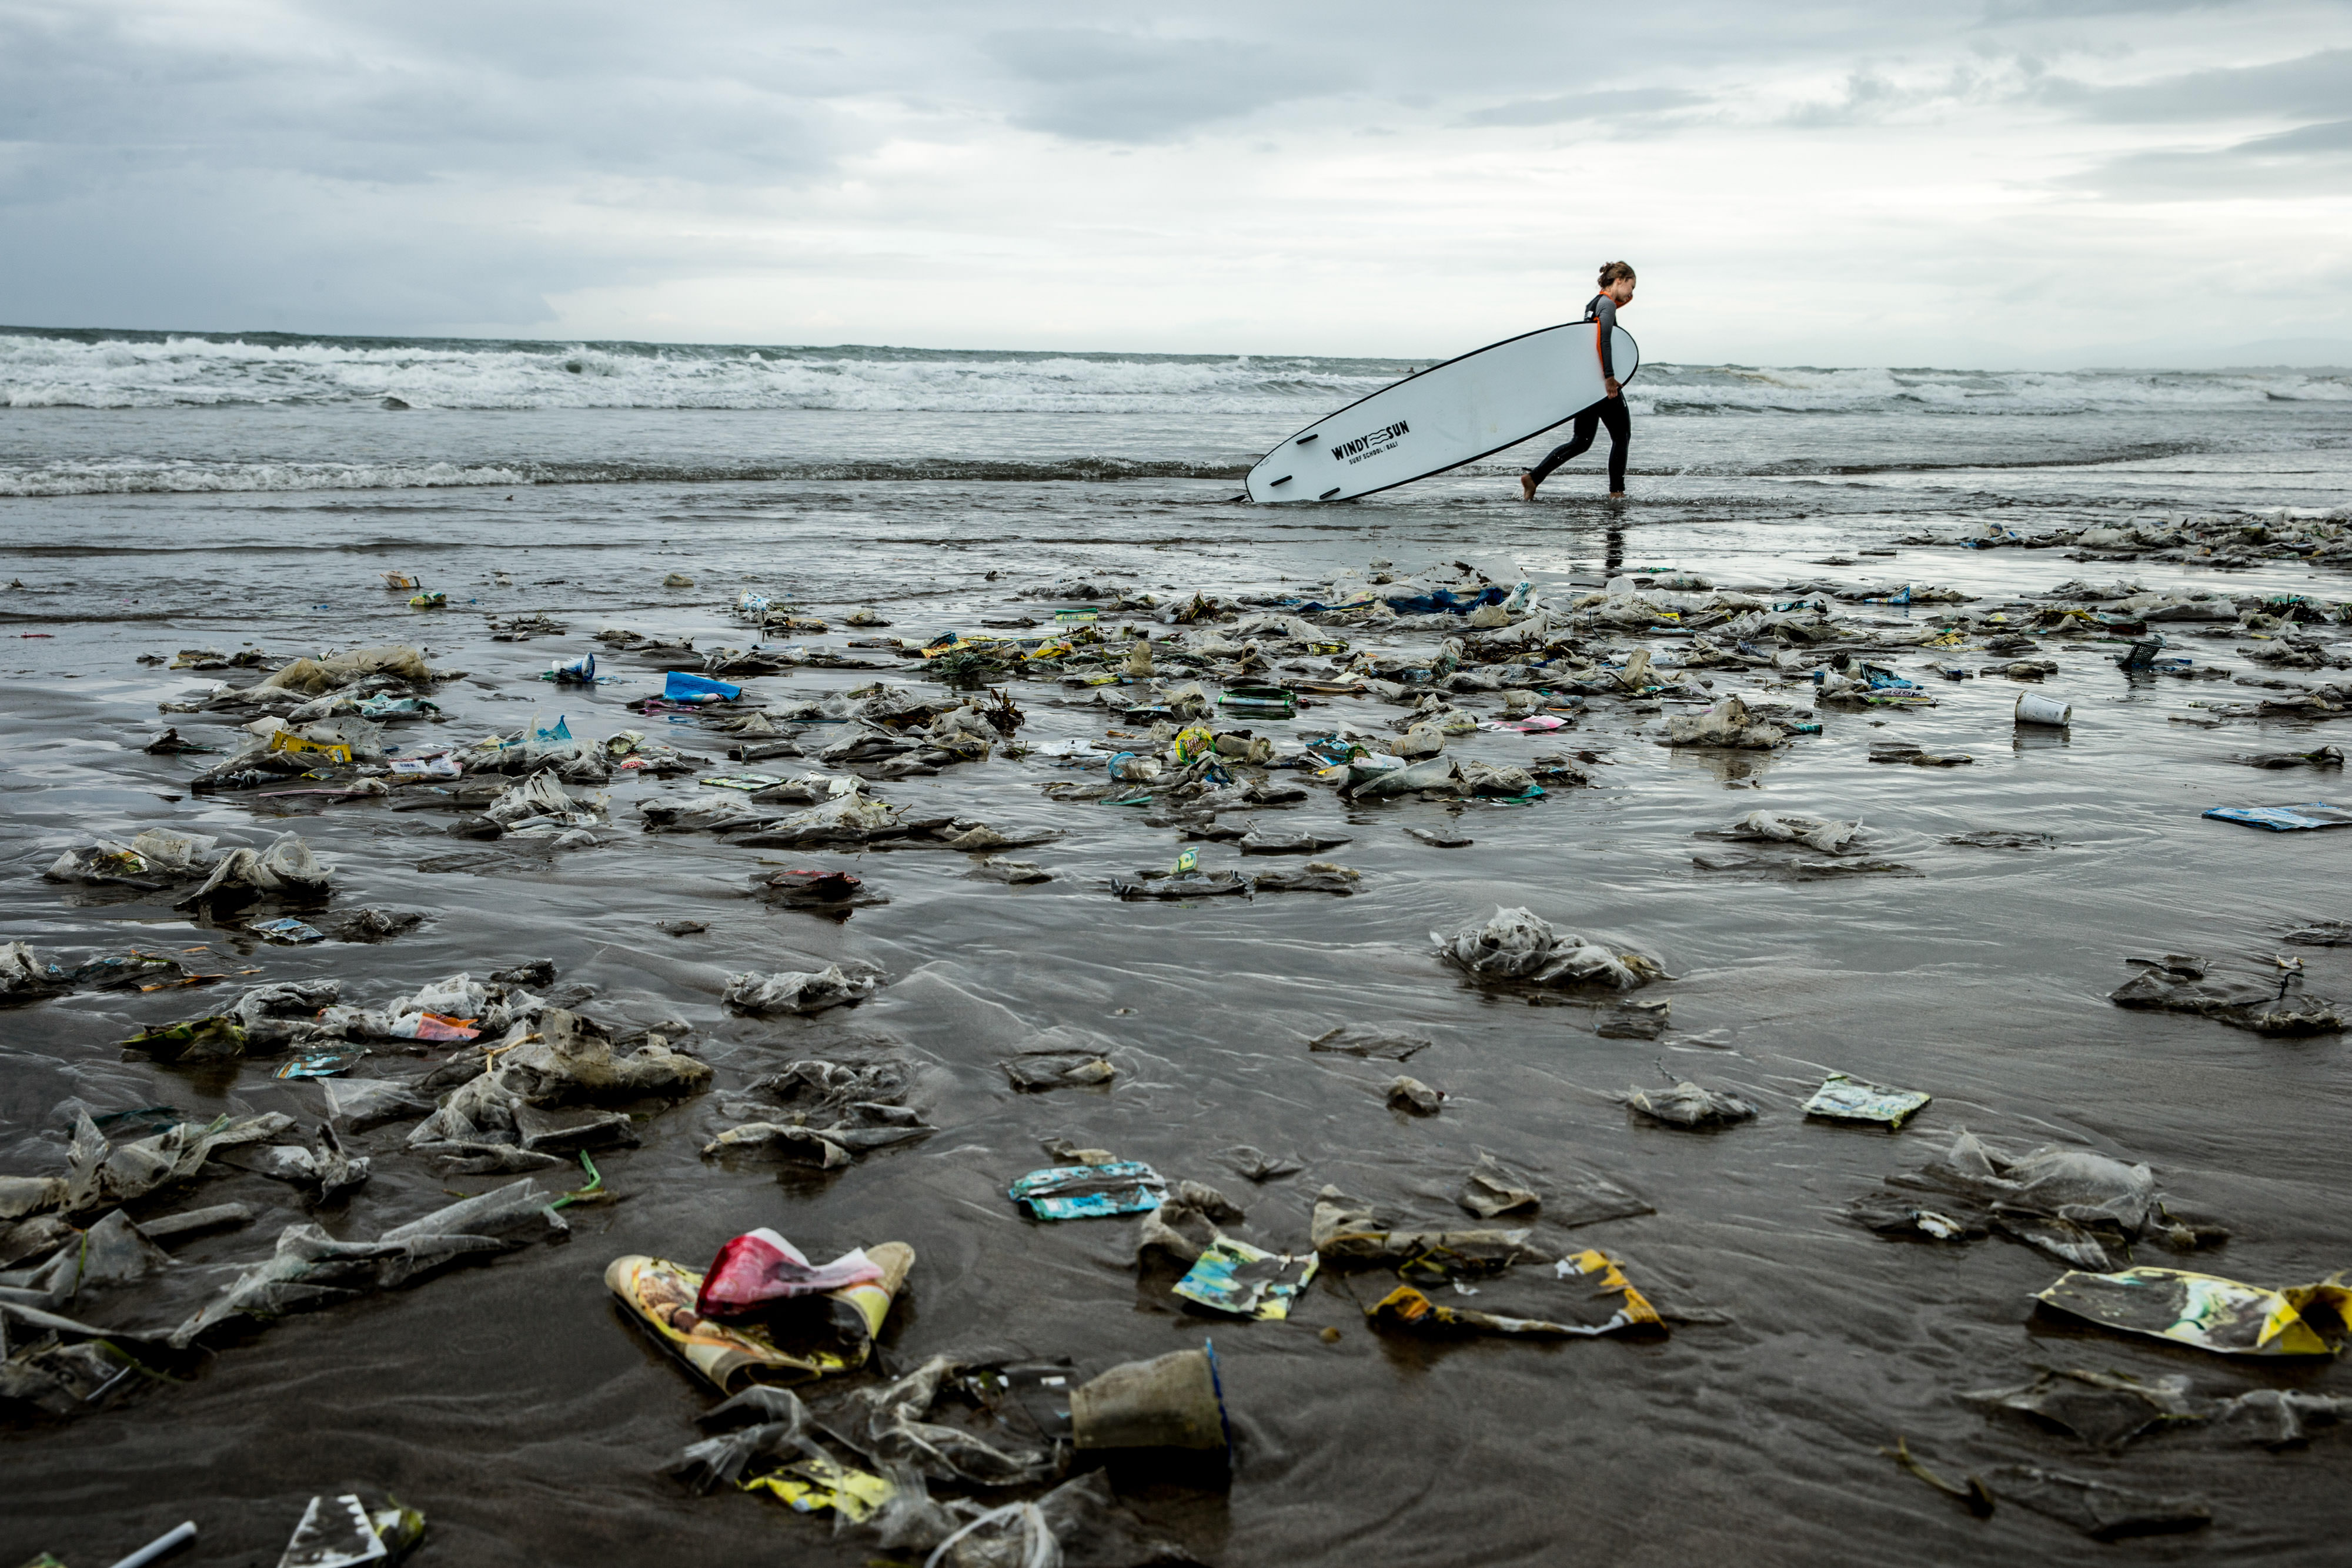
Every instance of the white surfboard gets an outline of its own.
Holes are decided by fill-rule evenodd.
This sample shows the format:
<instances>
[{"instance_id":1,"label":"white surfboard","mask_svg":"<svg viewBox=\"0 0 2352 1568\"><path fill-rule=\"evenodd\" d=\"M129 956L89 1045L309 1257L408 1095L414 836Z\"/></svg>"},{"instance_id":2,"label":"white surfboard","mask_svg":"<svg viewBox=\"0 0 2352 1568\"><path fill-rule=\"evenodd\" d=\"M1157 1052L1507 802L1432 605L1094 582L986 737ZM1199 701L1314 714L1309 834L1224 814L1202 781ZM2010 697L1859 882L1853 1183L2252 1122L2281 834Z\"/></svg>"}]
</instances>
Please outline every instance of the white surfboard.
<instances>
[{"instance_id":1,"label":"white surfboard","mask_svg":"<svg viewBox=\"0 0 2352 1568\"><path fill-rule=\"evenodd\" d=\"M1420 372L1334 413L1285 441L1249 470L1247 497L1258 503L1343 500L1390 488L1475 461L1564 423L1605 395L1594 323L1580 320L1545 329L1491 345ZM1639 362L1637 344L1622 326L1612 335L1612 358L1621 385L1633 378Z\"/></svg>"}]
</instances>

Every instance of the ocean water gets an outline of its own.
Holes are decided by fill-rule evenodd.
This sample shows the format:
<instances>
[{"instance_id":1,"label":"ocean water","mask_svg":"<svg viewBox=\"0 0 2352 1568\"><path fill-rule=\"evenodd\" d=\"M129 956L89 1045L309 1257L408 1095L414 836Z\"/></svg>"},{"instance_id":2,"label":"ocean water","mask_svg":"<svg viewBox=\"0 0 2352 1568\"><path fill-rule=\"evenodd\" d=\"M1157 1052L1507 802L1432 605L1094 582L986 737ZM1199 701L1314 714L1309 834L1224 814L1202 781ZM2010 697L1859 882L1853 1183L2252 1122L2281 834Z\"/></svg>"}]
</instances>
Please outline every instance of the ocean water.
<instances>
[{"instance_id":1,"label":"ocean water","mask_svg":"<svg viewBox=\"0 0 2352 1568\"><path fill-rule=\"evenodd\" d=\"M1593 752L1596 784L1526 806L1307 801L1260 821L1335 836L1363 892L1129 905L1106 882L1175 859L1177 831L1044 787L1093 775L1034 755L875 787L895 803L1064 835L1029 852L1056 880L1008 888L947 852L763 856L853 870L890 900L837 925L748 899L762 852L636 829L639 807L692 786L619 778L604 848L450 866L446 818L367 803L187 792L196 758L147 756L159 713L215 678L134 662L191 646L288 654L404 641L463 671L420 740L460 741L562 711L577 736L654 727L622 706L656 689L658 663L606 658L614 685L560 696L537 676L609 625L743 647L730 603L751 589L831 620L813 643L882 666L760 678L755 695L791 700L921 674L845 643L859 605L921 635L1119 591L1302 595L1344 570L1469 565L1561 597L1641 566L1699 572L1729 588L1908 580L2000 601L2071 580L2352 599L2342 572L2290 561L2238 570L1895 544L1997 522L2023 532L2147 517L2341 517L2352 495L2352 375L2302 371L2055 373L1648 365L1632 386L1633 500L1608 505L1595 453L1522 505L1513 477L1548 442L1346 507L1257 509L1230 500L1258 453L1417 364L1324 359L444 341L21 330L0 333L1 936L68 962L131 946L204 949L239 979L204 992L90 992L0 1011L0 1174L62 1171L66 1104L320 1112L320 1095L249 1062L199 1075L122 1056L132 1030L210 1009L245 982L336 976L352 1001L546 956L614 1021L687 1020L720 1092L654 1115L602 1165L621 1203L573 1211L573 1238L238 1336L193 1375L77 1419L6 1425L0 1552L101 1563L192 1517L207 1561L272 1561L312 1493L389 1490L430 1516L426 1563L616 1562L645 1552L864 1563L873 1542L752 1496L691 1497L662 1473L713 1400L607 1303L601 1270L628 1251L702 1264L729 1235L769 1224L818 1255L896 1239L919 1259L882 1351L894 1369L936 1354L1071 1355L1085 1372L1215 1339L1241 1447L1228 1490L1118 1476L1147 1525L1212 1563L1405 1563L2042 1561L2093 1549L2060 1523L2010 1503L1976 1521L1880 1456L1897 1436L1947 1474L2024 1463L2211 1503L2210 1530L2102 1550L2139 1561L2335 1561L2352 1437L2274 1453L2217 1429L2154 1433L2113 1452L1981 1412L1961 1397L2054 1366L2189 1377L2200 1396L2273 1387L2352 1396L2341 1366L2223 1359L2056 1324L2029 1308L2062 1266L2000 1239L1952 1249L1881 1241L1840 1215L1968 1129L2011 1151L2050 1142L2150 1164L2163 1190L2234 1231L2186 1265L2272 1285L2352 1268L2337 1167L2352 1090L2340 1038L2283 1042L2107 1003L2134 955L2205 953L2223 973L2262 973L2291 922L2346 917L2347 834L2266 834L2202 819L2207 806L2336 798L2341 775L2256 771L2234 758L2336 739L2326 721L2210 717L2247 687L2127 678L2104 643L2048 641L2071 732L2019 731L2006 679L1936 685L1932 710L1826 716L1822 736L1754 758L1664 750L1654 717L1601 705L1558 744ZM1633 1188L1656 1212L1591 1226L1538 1220L1538 1246L1604 1249L1678 1322L1663 1342L1400 1341L1365 1324L1385 1276L1327 1273L1286 1324L1209 1322L1137 1285L1129 1224L1024 1221L1003 1192L1059 1135L1218 1186L1249 1211L1235 1235L1296 1248L1326 1182L1404 1218L1455 1224L1462 1173L1489 1150L1554 1197L1588 1169ZM39 879L63 846L155 824L256 845L291 827L339 869L336 904L422 910L426 925L386 945L273 948L152 900L86 894ZM727 1092L793 1059L883 1054L909 1063L933 1136L828 1176L701 1155ZM436 1172L392 1128L355 1137L375 1173L349 1200L312 1215L286 1186L230 1172L140 1213L238 1198L262 1210L251 1226L174 1244L171 1275L69 1309L121 1330L175 1320L304 1218L362 1238L494 1182ZM1484 998L1434 961L1430 938L1514 904L1664 963L1673 1029L1651 1042L1600 1037L1596 1010ZM1700 870L1694 836L1761 808L1861 821L1914 875L1789 883ZM856 958L890 977L866 1004L806 1019L742 1019L718 1004L729 977ZM1613 1097L1664 1066L1757 1101L1758 1122L1706 1137L1633 1124ZM1437 1042L1405 1067L1450 1096L1434 1119L1386 1108L1388 1064L1307 1053L1307 1038L1348 1022L1403 1026ZM1895 1136L1809 1124L1797 1109L1829 1070L1932 1092L1930 1109ZM997 1063L1053 1028L1098 1036L1121 1072L1111 1089L1015 1094ZM1049 680L1015 686L1032 742L1101 739L1105 719ZM1402 710L1344 699L1267 729L1283 741ZM2352 997L2352 953L2303 946L2311 992ZM1950 770L1870 765L1883 740L1970 753ZM1254 1186L1227 1163L1238 1145L1299 1158L1302 1174ZM2050 832L2054 849L1998 852L1947 841L1984 827ZM536 611L569 627L525 643L491 642L488 619ZM1804 686L1717 671L1717 689L1806 705ZM2181 641L2235 677L2268 675L2225 637ZM452 607L420 615L382 572L420 574ZM1524 761L1528 740L1481 733L1465 755ZM1447 828L1474 844L1433 850L1404 828ZM401 1077L425 1063L386 1053L356 1071ZM1412 632L1360 639L1386 653L1433 643ZM181 733L221 744L235 732L194 714ZM667 737L716 758L720 746L685 723ZM1202 842L1203 868L1265 866Z\"/></svg>"}]
</instances>

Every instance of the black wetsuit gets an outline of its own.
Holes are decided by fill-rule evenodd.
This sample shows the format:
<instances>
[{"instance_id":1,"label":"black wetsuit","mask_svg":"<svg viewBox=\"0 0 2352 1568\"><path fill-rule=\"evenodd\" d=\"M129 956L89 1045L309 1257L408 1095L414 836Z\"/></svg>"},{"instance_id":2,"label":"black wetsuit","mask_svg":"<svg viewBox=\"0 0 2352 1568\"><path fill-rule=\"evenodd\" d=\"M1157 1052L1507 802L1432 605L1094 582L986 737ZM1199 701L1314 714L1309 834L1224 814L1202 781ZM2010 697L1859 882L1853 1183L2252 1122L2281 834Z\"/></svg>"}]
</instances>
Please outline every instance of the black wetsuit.
<instances>
[{"instance_id":1,"label":"black wetsuit","mask_svg":"<svg viewBox=\"0 0 2352 1568\"><path fill-rule=\"evenodd\" d=\"M1611 493L1623 491L1630 435L1630 420L1622 396L1606 396L1575 414L1571 440L1550 452L1530 473L1534 483L1539 485L1557 468L1591 448L1598 427L1605 426L1610 435L1609 473ZM1616 314L1615 302L1604 294L1596 296L1587 308L1583 319L1594 323L1603 378L1613 379L1613 334Z\"/></svg>"}]
</instances>

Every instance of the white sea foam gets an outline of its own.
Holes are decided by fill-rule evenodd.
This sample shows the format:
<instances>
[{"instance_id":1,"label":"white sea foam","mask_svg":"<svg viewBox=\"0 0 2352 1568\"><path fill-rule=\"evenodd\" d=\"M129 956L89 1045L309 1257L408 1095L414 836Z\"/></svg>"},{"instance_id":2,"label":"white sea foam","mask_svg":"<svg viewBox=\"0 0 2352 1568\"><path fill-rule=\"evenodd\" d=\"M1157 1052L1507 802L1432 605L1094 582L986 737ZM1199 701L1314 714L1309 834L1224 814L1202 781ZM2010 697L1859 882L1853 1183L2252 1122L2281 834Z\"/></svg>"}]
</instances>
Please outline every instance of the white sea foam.
<instances>
[{"instance_id":1,"label":"white sea foam","mask_svg":"<svg viewBox=\"0 0 2352 1568\"><path fill-rule=\"evenodd\" d=\"M1371 392L1413 367L1399 361L1301 358L1039 354L876 350L494 342L0 332L0 406L100 408L351 403L394 398L416 407L456 409L593 408L1213 413L1296 408L1304 418ZM1636 412L2021 413L2179 407L2221 409L2280 400L2352 402L2352 376L2288 370L2230 372L1998 372L1895 369L1812 370L1652 364L1628 390Z\"/></svg>"},{"instance_id":2,"label":"white sea foam","mask_svg":"<svg viewBox=\"0 0 2352 1568\"><path fill-rule=\"evenodd\" d=\"M1360 397L1395 379L1404 368L1370 362L1150 356L1009 355L883 350L316 340L257 343L233 338L168 337L137 341L0 333L0 406L100 408L349 403L395 398L414 407L454 409L574 409L601 408L971 412L1245 412L1290 402L1321 405Z\"/></svg>"},{"instance_id":3,"label":"white sea foam","mask_svg":"<svg viewBox=\"0 0 2352 1568\"><path fill-rule=\"evenodd\" d=\"M534 481L530 471L515 467L426 463L214 462L136 458L77 461L52 459L25 464L0 465L0 497L119 494L266 492L523 485Z\"/></svg>"}]
</instances>

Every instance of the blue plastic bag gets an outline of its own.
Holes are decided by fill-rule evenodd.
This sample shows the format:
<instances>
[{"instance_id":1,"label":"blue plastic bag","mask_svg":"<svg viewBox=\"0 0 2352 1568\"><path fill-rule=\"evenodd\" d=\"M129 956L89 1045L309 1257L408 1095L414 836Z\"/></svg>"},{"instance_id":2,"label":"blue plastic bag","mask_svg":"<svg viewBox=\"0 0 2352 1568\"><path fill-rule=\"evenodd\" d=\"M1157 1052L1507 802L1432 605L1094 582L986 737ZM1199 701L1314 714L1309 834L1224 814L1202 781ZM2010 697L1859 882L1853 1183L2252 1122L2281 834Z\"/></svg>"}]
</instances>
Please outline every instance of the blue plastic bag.
<instances>
[{"instance_id":1,"label":"blue plastic bag","mask_svg":"<svg viewBox=\"0 0 2352 1568\"><path fill-rule=\"evenodd\" d=\"M683 702L735 701L742 695L742 688L704 676L678 671L671 671L667 674L663 695L666 700Z\"/></svg>"},{"instance_id":2,"label":"blue plastic bag","mask_svg":"<svg viewBox=\"0 0 2352 1568\"><path fill-rule=\"evenodd\" d=\"M2283 831L2352 826L2352 809L2331 806L2322 800L2288 806L2266 807L2217 807L2201 813L2205 817Z\"/></svg>"}]
</instances>

